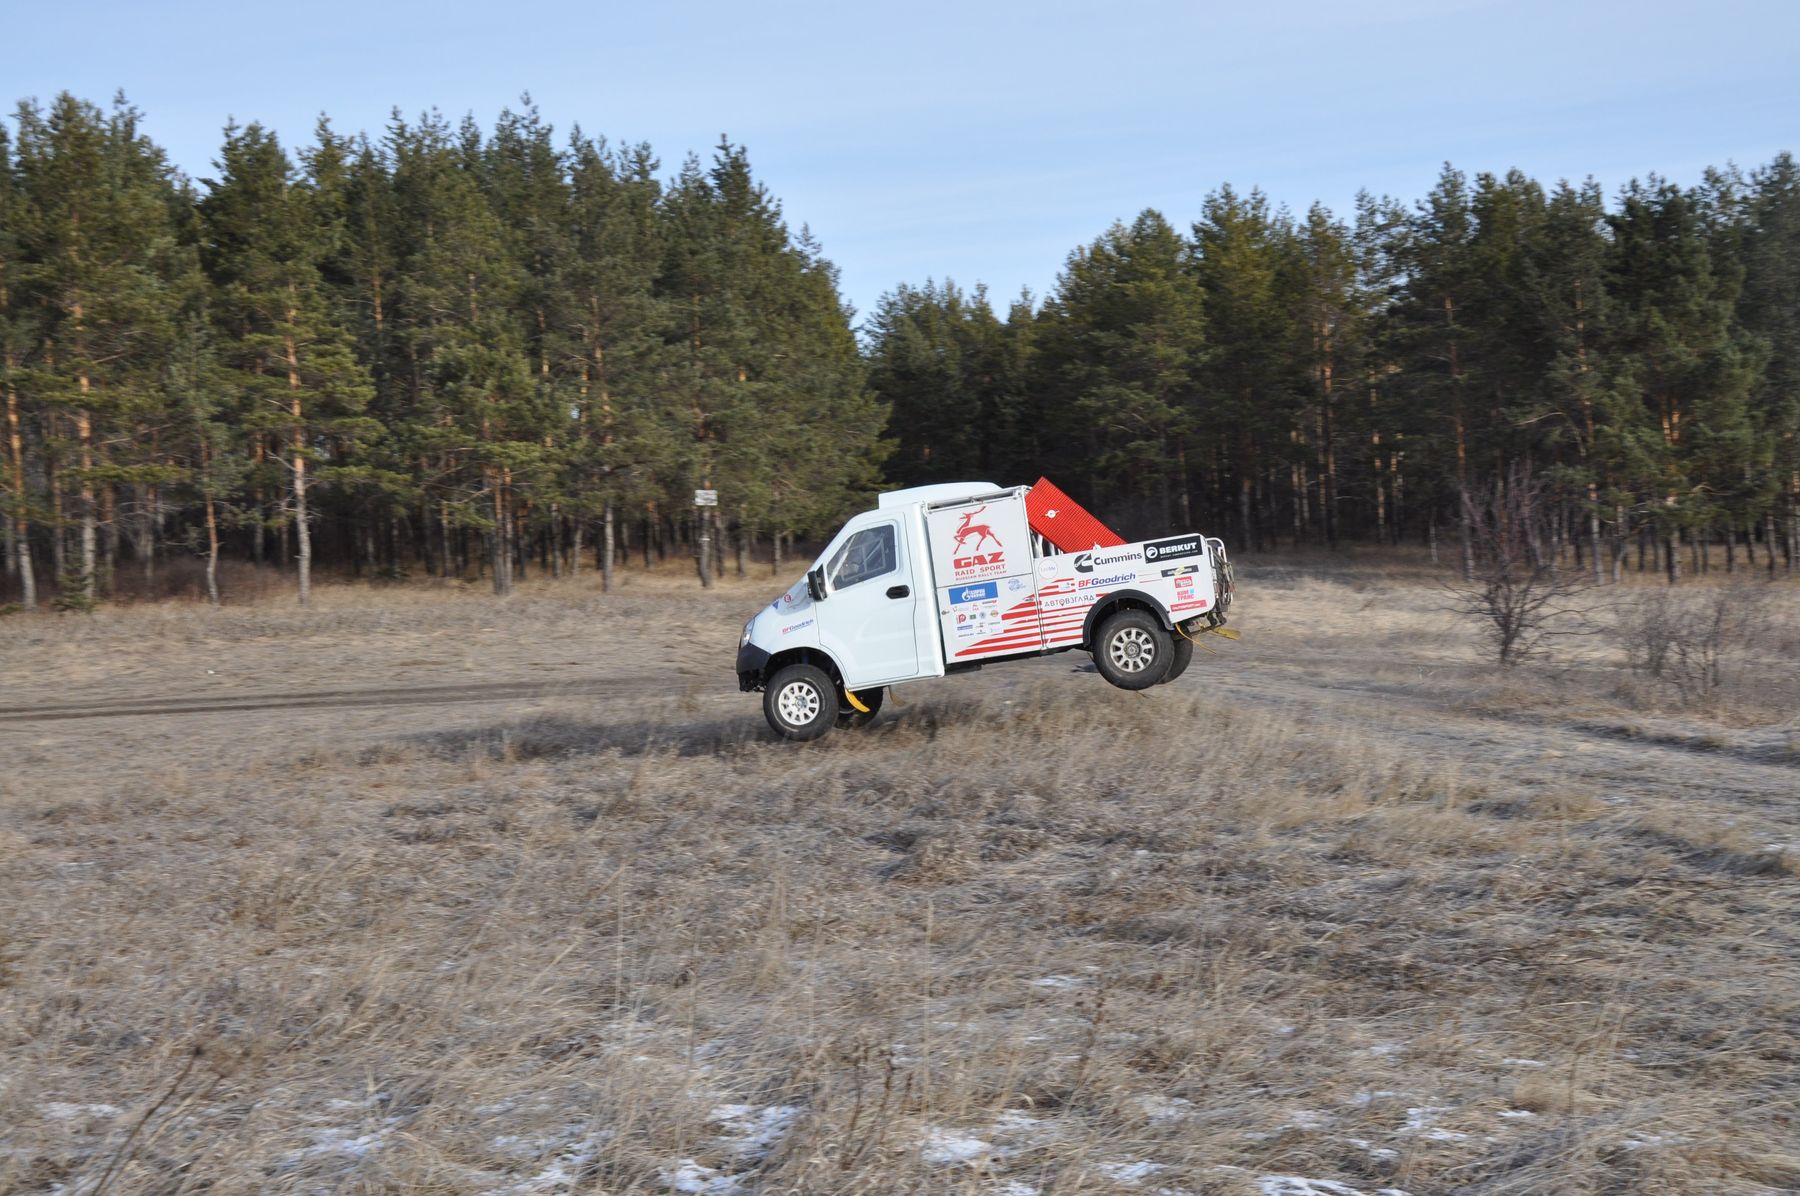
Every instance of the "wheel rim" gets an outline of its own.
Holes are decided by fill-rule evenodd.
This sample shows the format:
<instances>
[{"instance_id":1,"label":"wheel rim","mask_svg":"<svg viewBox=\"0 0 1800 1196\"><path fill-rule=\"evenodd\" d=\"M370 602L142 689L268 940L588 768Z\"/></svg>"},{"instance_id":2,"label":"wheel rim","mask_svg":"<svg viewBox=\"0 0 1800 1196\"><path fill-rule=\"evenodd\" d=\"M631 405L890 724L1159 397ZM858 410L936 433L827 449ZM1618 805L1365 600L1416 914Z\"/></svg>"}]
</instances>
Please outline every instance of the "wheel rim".
<instances>
[{"instance_id":1,"label":"wheel rim","mask_svg":"<svg viewBox=\"0 0 1800 1196\"><path fill-rule=\"evenodd\" d=\"M1138 673L1149 667L1155 657L1155 642L1148 632L1139 627L1128 627L1121 630L1111 638L1108 648L1109 657L1114 666L1123 673Z\"/></svg>"},{"instance_id":2,"label":"wheel rim","mask_svg":"<svg viewBox=\"0 0 1800 1196\"><path fill-rule=\"evenodd\" d=\"M818 716L822 704L817 689L803 681L796 681L788 684L777 695L776 706L785 721L796 727L808 725Z\"/></svg>"}]
</instances>

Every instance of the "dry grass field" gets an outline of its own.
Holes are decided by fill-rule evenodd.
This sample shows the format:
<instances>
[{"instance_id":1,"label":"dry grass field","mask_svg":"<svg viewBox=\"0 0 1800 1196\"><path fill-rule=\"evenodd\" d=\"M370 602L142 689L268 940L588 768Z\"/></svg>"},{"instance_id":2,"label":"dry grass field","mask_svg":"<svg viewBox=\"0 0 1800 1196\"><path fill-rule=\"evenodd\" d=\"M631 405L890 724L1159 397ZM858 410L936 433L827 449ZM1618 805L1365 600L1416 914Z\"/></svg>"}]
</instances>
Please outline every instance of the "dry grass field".
<instances>
[{"instance_id":1,"label":"dry grass field","mask_svg":"<svg viewBox=\"0 0 1800 1196\"><path fill-rule=\"evenodd\" d=\"M1235 627L1179 681L1140 695L1108 688L1076 652L903 689L873 726L803 746L776 742L730 672L738 626L779 585L762 576L699 594L685 572L530 585L505 603L475 587L323 587L305 613L277 595L216 611L179 603L0 621L0 1192L320 1192L1346 1196L1532 1193L1770 1193L1800 1190L1800 586L1694 586L1681 601L1752 612L1722 645L1717 688L1628 668L1666 592L1637 584L1593 597L1596 633L1559 642L1548 660L1500 671L1420 564L1348 555L1244 565Z\"/></svg>"}]
</instances>

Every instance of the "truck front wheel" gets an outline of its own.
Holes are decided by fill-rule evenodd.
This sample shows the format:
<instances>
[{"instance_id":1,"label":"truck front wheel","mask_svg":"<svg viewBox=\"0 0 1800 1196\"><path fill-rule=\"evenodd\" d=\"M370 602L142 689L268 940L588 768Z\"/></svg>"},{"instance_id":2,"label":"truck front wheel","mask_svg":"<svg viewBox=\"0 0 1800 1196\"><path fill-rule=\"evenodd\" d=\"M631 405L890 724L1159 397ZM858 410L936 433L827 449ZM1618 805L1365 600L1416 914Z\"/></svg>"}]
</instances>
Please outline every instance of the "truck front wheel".
<instances>
[{"instance_id":1,"label":"truck front wheel","mask_svg":"<svg viewBox=\"0 0 1800 1196\"><path fill-rule=\"evenodd\" d=\"M765 687L763 706L767 722L779 735L792 740L811 740L823 735L833 727L837 713L837 687L822 669L808 664L792 664L778 670Z\"/></svg>"},{"instance_id":2,"label":"truck front wheel","mask_svg":"<svg viewBox=\"0 0 1800 1196\"><path fill-rule=\"evenodd\" d=\"M1146 689L1162 681L1169 671L1173 660L1174 650L1170 635L1154 618L1142 610L1126 609L1109 616L1102 624L1096 637L1093 654L1098 670L1107 681L1118 687L1131 690Z\"/></svg>"}]
</instances>

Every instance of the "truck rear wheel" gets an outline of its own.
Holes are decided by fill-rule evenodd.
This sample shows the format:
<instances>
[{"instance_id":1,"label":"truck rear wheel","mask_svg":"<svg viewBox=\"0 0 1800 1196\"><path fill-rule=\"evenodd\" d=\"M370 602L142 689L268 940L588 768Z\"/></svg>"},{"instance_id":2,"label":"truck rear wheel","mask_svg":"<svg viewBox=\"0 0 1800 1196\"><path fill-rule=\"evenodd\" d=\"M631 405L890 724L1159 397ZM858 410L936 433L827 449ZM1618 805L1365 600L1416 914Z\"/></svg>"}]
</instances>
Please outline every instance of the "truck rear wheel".
<instances>
[{"instance_id":1,"label":"truck rear wheel","mask_svg":"<svg viewBox=\"0 0 1800 1196\"><path fill-rule=\"evenodd\" d=\"M867 708L866 712L857 710L845 699L840 698L840 703L837 709L836 726L840 728L861 728L870 724L881 710L885 693L884 688L875 688L856 692L857 699Z\"/></svg>"},{"instance_id":2,"label":"truck rear wheel","mask_svg":"<svg viewBox=\"0 0 1800 1196\"><path fill-rule=\"evenodd\" d=\"M1172 639L1172 655L1170 668L1160 683L1170 683L1185 672L1192 660L1195 646L1193 641L1186 636L1178 633Z\"/></svg>"},{"instance_id":3,"label":"truck rear wheel","mask_svg":"<svg viewBox=\"0 0 1800 1196\"><path fill-rule=\"evenodd\" d=\"M1101 625L1095 640L1093 654L1098 670L1107 681L1118 687L1131 690L1146 689L1162 681L1173 664L1174 650L1170 635L1152 616L1142 610L1126 609L1110 615Z\"/></svg>"},{"instance_id":4,"label":"truck rear wheel","mask_svg":"<svg viewBox=\"0 0 1800 1196\"><path fill-rule=\"evenodd\" d=\"M826 734L835 724L838 707L837 686L821 668L806 664L791 664L777 671L765 686L763 706L766 720L777 733L790 740L811 740Z\"/></svg>"}]
</instances>

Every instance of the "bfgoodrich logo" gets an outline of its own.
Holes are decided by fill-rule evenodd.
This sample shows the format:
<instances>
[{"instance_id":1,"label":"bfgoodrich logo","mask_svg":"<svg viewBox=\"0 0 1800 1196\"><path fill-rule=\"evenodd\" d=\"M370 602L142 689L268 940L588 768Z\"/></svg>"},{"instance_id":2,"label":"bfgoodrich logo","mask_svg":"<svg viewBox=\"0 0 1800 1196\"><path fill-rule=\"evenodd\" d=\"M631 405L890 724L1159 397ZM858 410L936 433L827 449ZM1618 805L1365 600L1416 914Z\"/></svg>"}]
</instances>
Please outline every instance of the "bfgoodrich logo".
<instances>
[{"instance_id":1,"label":"bfgoodrich logo","mask_svg":"<svg viewBox=\"0 0 1800 1196\"><path fill-rule=\"evenodd\" d=\"M1151 562L1182 557L1199 555L1204 551L1202 540L1198 537L1189 537L1152 542L1145 545L1144 552L1144 560Z\"/></svg>"}]
</instances>

